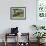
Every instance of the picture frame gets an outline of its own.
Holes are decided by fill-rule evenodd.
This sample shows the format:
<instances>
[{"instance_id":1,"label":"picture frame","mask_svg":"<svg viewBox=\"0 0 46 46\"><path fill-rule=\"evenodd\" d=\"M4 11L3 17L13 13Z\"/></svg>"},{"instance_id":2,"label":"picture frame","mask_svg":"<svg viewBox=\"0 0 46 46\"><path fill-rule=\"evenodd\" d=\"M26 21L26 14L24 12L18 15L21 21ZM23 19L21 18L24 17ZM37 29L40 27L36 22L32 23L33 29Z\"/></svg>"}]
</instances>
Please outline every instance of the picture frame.
<instances>
[{"instance_id":1,"label":"picture frame","mask_svg":"<svg viewBox=\"0 0 46 46\"><path fill-rule=\"evenodd\" d=\"M46 3L45 5L46 1L46 0L37 0L36 4L37 2L36 8L37 6L37 17L39 17L39 19L42 18L40 19L45 18L46 18Z\"/></svg>"},{"instance_id":2,"label":"picture frame","mask_svg":"<svg viewBox=\"0 0 46 46\"><path fill-rule=\"evenodd\" d=\"M37 0L36 3L36 24L39 25L44 25L42 26L46 25L45 23L46 19L46 0Z\"/></svg>"},{"instance_id":3,"label":"picture frame","mask_svg":"<svg viewBox=\"0 0 46 46\"><path fill-rule=\"evenodd\" d=\"M11 7L10 10L10 19L13 20L25 20L26 18L26 7Z\"/></svg>"}]
</instances>

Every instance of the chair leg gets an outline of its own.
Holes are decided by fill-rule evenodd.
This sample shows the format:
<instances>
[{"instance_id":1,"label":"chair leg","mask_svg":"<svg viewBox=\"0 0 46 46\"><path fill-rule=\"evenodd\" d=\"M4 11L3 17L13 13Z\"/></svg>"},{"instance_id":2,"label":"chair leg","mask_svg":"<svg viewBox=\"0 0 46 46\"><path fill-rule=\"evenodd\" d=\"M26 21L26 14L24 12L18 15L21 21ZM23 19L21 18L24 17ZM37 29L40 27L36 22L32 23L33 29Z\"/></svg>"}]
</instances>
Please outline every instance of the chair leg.
<instances>
[{"instance_id":1,"label":"chair leg","mask_svg":"<svg viewBox=\"0 0 46 46\"><path fill-rule=\"evenodd\" d=\"M5 46L7 46L7 42L5 40Z\"/></svg>"},{"instance_id":2,"label":"chair leg","mask_svg":"<svg viewBox=\"0 0 46 46\"><path fill-rule=\"evenodd\" d=\"M5 40L4 43L5 41L5 46L7 46L7 32L5 35Z\"/></svg>"}]
</instances>

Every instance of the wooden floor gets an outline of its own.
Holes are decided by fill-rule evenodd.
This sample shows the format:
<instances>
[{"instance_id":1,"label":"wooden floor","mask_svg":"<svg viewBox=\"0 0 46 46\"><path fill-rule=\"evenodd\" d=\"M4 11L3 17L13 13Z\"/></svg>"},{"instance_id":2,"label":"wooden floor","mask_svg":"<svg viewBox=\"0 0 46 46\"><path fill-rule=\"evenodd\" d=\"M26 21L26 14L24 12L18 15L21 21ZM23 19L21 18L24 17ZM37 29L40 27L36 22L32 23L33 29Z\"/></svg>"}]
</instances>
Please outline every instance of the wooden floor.
<instances>
[{"instance_id":1,"label":"wooden floor","mask_svg":"<svg viewBox=\"0 0 46 46\"><path fill-rule=\"evenodd\" d=\"M15 41L14 43L10 42L10 44L9 42L7 46L15 46ZM30 46L37 46L37 43L32 42L31 44L30 42ZM4 45L3 41L2 44L0 41L0 46L4 46ZM46 46L46 44L45 42L44 45L41 46ZM22 46L22 45L21 44L21 46ZM25 45L24 44L24 46L25 46Z\"/></svg>"}]
</instances>

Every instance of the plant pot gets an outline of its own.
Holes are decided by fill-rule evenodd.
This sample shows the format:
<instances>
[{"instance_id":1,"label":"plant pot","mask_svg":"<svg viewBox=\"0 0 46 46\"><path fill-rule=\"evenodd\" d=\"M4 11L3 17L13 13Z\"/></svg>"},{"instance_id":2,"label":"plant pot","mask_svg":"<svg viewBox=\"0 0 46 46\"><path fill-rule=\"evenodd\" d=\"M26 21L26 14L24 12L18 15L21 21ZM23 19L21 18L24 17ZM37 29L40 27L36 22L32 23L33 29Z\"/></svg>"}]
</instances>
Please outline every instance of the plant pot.
<instances>
[{"instance_id":1,"label":"plant pot","mask_svg":"<svg viewBox=\"0 0 46 46\"><path fill-rule=\"evenodd\" d=\"M38 39L37 42L41 44L42 43L43 43L45 39Z\"/></svg>"},{"instance_id":2,"label":"plant pot","mask_svg":"<svg viewBox=\"0 0 46 46\"><path fill-rule=\"evenodd\" d=\"M40 39L40 43L44 43L44 40L46 39Z\"/></svg>"}]
</instances>

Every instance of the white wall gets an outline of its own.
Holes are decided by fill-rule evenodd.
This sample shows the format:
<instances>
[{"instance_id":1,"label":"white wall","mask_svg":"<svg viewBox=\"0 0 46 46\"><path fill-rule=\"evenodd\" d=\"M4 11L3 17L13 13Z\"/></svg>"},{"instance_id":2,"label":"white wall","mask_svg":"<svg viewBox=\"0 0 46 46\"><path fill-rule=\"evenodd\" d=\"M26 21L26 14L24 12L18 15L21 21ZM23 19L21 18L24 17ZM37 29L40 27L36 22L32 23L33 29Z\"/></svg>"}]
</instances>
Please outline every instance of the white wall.
<instances>
[{"instance_id":1,"label":"white wall","mask_svg":"<svg viewBox=\"0 0 46 46\"><path fill-rule=\"evenodd\" d=\"M0 0L0 34L4 33L6 30L8 33L9 30L8 29L12 27L19 27L19 32L30 32L31 35L33 31L32 30L30 27L32 24L36 24L36 0ZM26 7L26 20L10 20L10 7Z\"/></svg>"}]
</instances>

